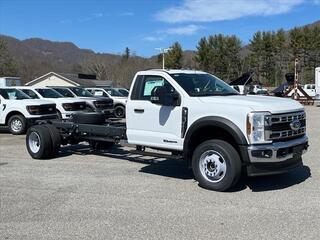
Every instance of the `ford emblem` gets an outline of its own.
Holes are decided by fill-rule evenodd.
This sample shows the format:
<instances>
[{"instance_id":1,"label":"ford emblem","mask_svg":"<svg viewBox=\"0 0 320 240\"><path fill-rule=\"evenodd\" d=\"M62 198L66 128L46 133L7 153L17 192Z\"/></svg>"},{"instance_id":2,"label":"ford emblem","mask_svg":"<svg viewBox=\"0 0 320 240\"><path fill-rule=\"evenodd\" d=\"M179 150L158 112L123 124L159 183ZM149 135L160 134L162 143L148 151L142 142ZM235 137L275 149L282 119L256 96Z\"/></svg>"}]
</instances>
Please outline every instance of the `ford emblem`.
<instances>
[{"instance_id":1,"label":"ford emblem","mask_svg":"<svg viewBox=\"0 0 320 240\"><path fill-rule=\"evenodd\" d=\"M300 126L301 128L301 122L299 120L295 120L291 122L290 125L291 129L295 131L299 130Z\"/></svg>"}]
</instances>

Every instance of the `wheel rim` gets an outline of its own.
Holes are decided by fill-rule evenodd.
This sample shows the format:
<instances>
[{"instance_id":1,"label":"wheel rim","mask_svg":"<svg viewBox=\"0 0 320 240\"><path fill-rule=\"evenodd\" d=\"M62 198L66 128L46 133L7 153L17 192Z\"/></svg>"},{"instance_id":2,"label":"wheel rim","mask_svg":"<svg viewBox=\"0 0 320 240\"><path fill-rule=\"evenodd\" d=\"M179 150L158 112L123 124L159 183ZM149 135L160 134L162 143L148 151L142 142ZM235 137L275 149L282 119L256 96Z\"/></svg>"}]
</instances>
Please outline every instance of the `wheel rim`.
<instances>
[{"instance_id":1,"label":"wheel rim","mask_svg":"<svg viewBox=\"0 0 320 240\"><path fill-rule=\"evenodd\" d=\"M201 174L207 181L211 182L216 183L222 180L224 177L226 173L227 168L225 159L223 158L221 154L213 150L209 150L209 151L204 152L200 157L199 165Z\"/></svg>"},{"instance_id":2,"label":"wheel rim","mask_svg":"<svg viewBox=\"0 0 320 240\"><path fill-rule=\"evenodd\" d=\"M39 151L41 142L40 137L37 132L32 132L29 136L28 140L28 144L30 149L33 153L37 153Z\"/></svg>"},{"instance_id":3,"label":"wheel rim","mask_svg":"<svg viewBox=\"0 0 320 240\"><path fill-rule=\"evenodd\" d=\"M11 129L15 132L17 132L21 131L22 127L22 122L18 119L14 119L11 123Z\"/></svg>"}]
</instances>

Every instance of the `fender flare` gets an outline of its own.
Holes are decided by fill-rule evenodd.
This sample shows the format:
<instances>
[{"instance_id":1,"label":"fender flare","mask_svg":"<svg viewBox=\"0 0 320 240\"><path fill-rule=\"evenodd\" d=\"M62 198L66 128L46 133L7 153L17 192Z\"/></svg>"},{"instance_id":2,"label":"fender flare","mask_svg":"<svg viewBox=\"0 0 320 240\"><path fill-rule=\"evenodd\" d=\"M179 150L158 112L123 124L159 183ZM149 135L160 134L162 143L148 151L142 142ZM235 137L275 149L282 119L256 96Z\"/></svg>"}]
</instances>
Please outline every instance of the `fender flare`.
<instances>
[{"instance_id":1,"label":"fender flare","mask_svg":"<svg viewBox=\"0 0 320 240\"><path fill-rule=\"evenodd\" d=\"M239 147L248 145L246 138L238 126L231 121L227 119L222 117L212 116L207 116L209 117L204 117L199 119L193 123L192 124L188 129L184 140L183 151L185 159L188 159L190 155L190 150L189 146L192 135L199 129L205 127L217 127L222 129L230 134L233 138Z\"/></svg>"}]
</instances>

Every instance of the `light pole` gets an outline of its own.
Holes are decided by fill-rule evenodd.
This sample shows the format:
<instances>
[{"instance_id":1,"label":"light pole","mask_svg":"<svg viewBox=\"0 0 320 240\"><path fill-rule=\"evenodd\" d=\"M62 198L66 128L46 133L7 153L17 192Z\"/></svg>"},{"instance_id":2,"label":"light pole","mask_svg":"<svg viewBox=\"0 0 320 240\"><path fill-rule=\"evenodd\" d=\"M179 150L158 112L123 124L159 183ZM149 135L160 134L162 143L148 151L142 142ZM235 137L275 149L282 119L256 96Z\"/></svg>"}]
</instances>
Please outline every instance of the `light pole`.
<instances>
[{"instance_id":1,"label":"light pole","mask_svg":"<svg viewBox=\"0 0 320 240\"><path fill-rule=\"evenodd\" d=\"M162 53L162 69L165 69L165 53L166 53L172 49L170 48L156 48L156 51L157 49L160 53L161 55Z\"/></svg>"}]
</instances>

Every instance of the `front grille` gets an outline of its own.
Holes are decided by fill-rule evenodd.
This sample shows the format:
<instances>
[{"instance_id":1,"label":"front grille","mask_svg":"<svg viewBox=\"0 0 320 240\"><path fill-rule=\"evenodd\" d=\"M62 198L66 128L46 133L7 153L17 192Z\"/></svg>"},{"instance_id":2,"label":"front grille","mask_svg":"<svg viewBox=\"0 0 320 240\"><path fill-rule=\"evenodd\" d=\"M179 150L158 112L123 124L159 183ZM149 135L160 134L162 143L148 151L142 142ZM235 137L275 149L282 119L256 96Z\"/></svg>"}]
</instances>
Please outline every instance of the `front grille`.
<instances>
[{"instance_id":1,"label":"front grille","mask_svg":"<svg viewBox=\"0 0 320 240\"><path fill-rule=\"evenodd\" d=\"M44 105L40 105L39 108L39 115L49 114L53 114L56 113L56 105L54 104L42 104Z\"/></svg>"},{"instance_id":2,"label":"front grille","mask_svg":"<svg viewBox=\"0 0 320 240\"><path fill-rule=\"evenodd\" d=\"M84 102L74 102L76 103L72 103L71 106L71 110L73 111L84 110L86 107L86 103Z\"/></svg>"},{"instance_id":3,"label":"front grille","mask_svg":"<svg viewBox=\"0 0 320 240\"><path fill-rule=\"evenodd\" d=\"M94 104L97 109L102 109L100 110L107 109L112 109L113 107L113 102L110 98L111 101L103 101L99 100L94 102Z\"/></svg>"},{"instance_id":4,"label":"front grille","mask_svg":"<svg viewBox=\"0 0 320 240\"><path fill-rule=\"evenodd\" d=\"M298 112L289 113L281 114L276 114L272 115L266 119L266 125L265 130L266 138L267 140L280 141L284 141L289 140L300 137L301 136L305 134L306 130L306 116L304 111L300 111ZM294 122L295 123L299 124L297 129L293 128L297 126L293 126Z\"/></svg>"}]
</instances>

